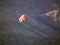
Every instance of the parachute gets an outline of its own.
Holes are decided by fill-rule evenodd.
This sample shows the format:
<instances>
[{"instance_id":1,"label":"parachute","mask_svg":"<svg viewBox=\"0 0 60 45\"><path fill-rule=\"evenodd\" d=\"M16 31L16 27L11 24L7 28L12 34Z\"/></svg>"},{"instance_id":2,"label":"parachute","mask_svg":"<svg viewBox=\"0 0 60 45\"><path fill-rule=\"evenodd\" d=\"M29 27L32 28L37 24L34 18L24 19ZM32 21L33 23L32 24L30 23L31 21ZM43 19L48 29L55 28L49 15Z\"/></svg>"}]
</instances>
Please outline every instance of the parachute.
<instances>
[{"instance_id":1,"label":"parachute","mask_svg":"<svg viewBox=\"0 0 60 45\"><path fill-rule=\"evenodd\" d=\"M28 16L24 14L19 17L19 21L20 23L25 22L28 18Z\"/></svg>"}]
</instances>

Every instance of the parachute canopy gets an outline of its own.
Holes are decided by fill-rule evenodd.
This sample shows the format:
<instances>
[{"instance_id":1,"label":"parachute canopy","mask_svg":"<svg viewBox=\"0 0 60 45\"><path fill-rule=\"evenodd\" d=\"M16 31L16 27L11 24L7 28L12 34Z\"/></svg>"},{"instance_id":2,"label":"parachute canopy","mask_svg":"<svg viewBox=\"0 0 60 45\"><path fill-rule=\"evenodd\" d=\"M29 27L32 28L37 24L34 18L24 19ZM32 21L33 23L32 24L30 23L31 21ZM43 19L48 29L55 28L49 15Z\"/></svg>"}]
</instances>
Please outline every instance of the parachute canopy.
<instances>
[{"instance_id":1,"label":"parachute canopy","mask_svg":"<svg viewBox=\"0 0 60 45\"><path fill-rule=\"evenodd\" d=\"M24 14L20 16L19 21L20 23L25 22L28 18L28 16Z\"/></svg>"}]
</instances>

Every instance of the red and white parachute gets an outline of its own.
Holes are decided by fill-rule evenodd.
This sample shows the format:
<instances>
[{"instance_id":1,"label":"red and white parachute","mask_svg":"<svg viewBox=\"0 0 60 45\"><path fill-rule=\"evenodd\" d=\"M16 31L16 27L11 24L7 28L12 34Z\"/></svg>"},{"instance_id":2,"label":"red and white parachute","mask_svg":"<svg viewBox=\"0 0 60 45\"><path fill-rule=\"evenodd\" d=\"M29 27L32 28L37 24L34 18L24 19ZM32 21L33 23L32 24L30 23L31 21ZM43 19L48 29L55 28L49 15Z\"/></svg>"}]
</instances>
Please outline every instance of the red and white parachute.
<instances>
[{"instance_id":1,"label":"red and white parachute","mask_svg":"<svg viewBox=\"0 0 60 45\"><path fill-rule=\"evenodd\" d=\"M19 21L20 23L25 22L28 18L28 16L24 14L20 16Z\"/></svg>"}]
</instances>

